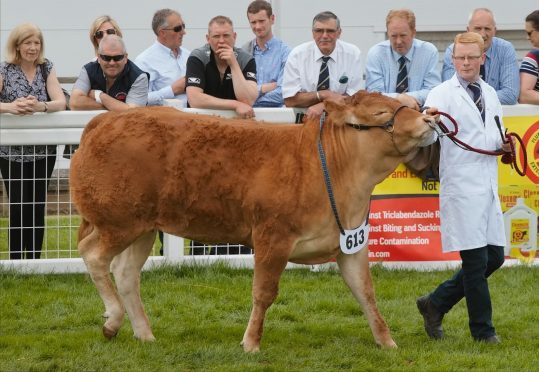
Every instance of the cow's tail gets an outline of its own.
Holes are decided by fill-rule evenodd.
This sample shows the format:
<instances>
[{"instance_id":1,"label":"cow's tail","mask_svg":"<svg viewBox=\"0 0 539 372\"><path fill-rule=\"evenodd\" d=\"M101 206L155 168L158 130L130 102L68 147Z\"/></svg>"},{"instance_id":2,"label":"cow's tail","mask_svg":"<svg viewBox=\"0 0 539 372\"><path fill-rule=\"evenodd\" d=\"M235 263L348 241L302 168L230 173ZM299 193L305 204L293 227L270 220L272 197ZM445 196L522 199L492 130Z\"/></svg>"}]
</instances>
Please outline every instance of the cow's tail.
<instances>
[{"instance_id":1,"label":"cow's tail","mask_svg":"<svg viewBox=\"0 0 539 372\"><path fill-rule=\"evenodd\" d=\"M81 221L78 232L78 244L94 230L94 225L82 217L81 216Z\"/></svg>"}]
</instances>

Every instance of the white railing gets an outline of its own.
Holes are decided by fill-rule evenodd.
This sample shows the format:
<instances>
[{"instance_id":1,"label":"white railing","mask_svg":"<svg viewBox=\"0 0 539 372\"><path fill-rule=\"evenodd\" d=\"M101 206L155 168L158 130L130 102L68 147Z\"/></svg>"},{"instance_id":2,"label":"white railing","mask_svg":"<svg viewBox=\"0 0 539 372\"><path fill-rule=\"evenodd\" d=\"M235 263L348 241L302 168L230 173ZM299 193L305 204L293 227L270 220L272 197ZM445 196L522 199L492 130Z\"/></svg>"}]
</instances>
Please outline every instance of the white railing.
<instances>
[{"instance_id":1,"label":"white railing","mask_svg":"<svg viewBox=\"0 0 539 372\"><path fill-rule=\"evenodd\" d=\"M78 144L84 127L94 117L104 111L65 111L48 114L37 114L30 116L16 116L8 114L0 114L0 145L60 145L56 166L57 170L52 183L59 185L63 182L68 191L67 182L68 178L69 160L62 158L61 145ZM77 252L73 239L69 239L66 246L54 248L44 247L41 260L8 260L7 245L7 228L0 224L0 267L9 268L24 272L37 272L41 273L86 272L85 267ZM225 260L233 266L253 267L253 255L190 255L185 253L190 251L183 238L165 234L163 256L154 250L144 268L148 268L165 263L180 263L185 262L210 263L219 260ZM261 108L255 109L256 119L271 122L294 122L297 110L286 108L275 109ZM533 105L504 106L504 116L539 116L539 106ZM412 262L400 263L396 262L386 266L392 266L423 269L454 267L455 262ZM224 117L232 117L236 114L232 111L188 109L181 109L190 112L217 115ZM6 195L4 191L0 200L0 218L8 206ZM63 227L69 229L73 236L77 235L78 223L69 223ZM68 197L63 197L67 200L69 221L73 220L72 206ZM58 214L47 217L61 219ZM168 105L175 106L174 101L169 101ZM302 266L289 264L289 267Z\"/></svg>"}]
</instances>

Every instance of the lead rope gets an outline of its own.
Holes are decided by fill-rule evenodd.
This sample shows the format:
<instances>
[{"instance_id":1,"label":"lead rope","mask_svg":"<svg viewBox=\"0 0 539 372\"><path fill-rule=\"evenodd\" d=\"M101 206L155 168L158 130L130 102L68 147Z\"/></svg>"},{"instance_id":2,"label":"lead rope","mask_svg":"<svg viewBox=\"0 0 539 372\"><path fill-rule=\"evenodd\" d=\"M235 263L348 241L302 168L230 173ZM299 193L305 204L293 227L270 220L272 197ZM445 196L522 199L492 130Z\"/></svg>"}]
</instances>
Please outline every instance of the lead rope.
<instances>
[{"instance_id":1,"label":"lead rope","mask_svg":"<svg viewBox=\"0 0 539 372\"><path fill-rule=\"evenodd\" d=\"M497 151L493 151L475 148L455 137L458 132L458 126L456 120L448 114L444 112L439 111L434 115L438 114L445 117L450 120L455 129L451 132L441 121L437 123L441 129L444 136L446 136L457 146L465 150L487 155L502 156L501 161L505 164L510 164L520 176L525 176L527 171L527 154L526 149L520 136L516 133L512 132L503 134L501 130L501 125L499 121L499 117L495 115L495 120L503 142L505 143L509 142L511 149L510 153L502 150ZM512 140L514 137L519 143L523 156L523 169L520 169L517 160L516 150Z\"/></svg>"},{"instance_id":2,"label":"lead rope","mask_svg":"<svg viewBox=\"0 0 539 372\"><path fill-rule=\"evenodd\" d=\"M320 118L320 127L318 147L319 156L321 163L323 173L326 187L330 203L335 219L340 231L341 235L345 235L344 230L340 221L332 188L329 171L327 165L325 153L323 149L322 142L322 131L325 120L326 114L324 110Z\"/></svg>"}]
</instances>

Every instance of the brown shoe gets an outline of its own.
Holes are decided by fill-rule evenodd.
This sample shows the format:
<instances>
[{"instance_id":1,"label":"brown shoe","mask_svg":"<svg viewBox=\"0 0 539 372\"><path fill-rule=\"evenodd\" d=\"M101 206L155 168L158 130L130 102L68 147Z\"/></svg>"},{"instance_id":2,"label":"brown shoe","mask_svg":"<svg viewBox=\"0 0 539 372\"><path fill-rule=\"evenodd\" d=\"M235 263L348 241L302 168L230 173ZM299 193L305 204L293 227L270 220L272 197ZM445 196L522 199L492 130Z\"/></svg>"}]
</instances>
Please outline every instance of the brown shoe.
<instances>
[{"instance_id":1,"label":"brown shoe","mask_svg":"<svg viewBox=\"0 0 539 372\"><path fill-rule=\"evenodd\" d=\"M500 344L501 342L500 338L496 335L493 335L486 338L476 339L476 341L481 342L483 342L487 344Z\"/></svg>"},{"instance_id":2,"label":"brown shoe","mask_svg":"<svg viewBox=\"0 0 539 372\"><path fill-rule=\"evenodd\" d=\"M432 339L442 339L444 335L442 327L442 321L444 314L438 311L435 306L431 303L429 295L425 295L417 299L416 302L419 311L423 317L424 321L424 328L428 336Z\"/></svg>"}]
</instances>

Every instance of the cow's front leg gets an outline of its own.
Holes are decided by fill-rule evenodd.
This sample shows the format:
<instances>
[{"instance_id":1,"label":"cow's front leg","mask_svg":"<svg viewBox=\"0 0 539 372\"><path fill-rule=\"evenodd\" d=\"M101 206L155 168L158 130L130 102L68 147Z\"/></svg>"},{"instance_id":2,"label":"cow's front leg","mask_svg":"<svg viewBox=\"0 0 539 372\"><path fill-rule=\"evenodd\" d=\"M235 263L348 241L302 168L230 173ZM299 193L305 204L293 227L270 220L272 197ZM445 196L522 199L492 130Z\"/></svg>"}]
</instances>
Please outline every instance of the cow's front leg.
<instances>
[{"instance_id":1,"label":"cow's front leg","mask_svg":"<svg viewBox=\"0 0 539 372\"><path fill-rule=\"evenodd\" d=\"M257 245L255 251L255 262L252 293L253 305L249 321L241 343L245 352L258 352L260 348L260 342L263 331L263 325L266 312L269 307L274 301L278 293L278 287L280 278L286 266L288 256L275 251L269 253Z\"/></svg>"},{"instance_id":2,"label":"cow's front leg","mask_svg":"<svg viewBox=\"0 0 539 372\"><path fill-rule=\"evenodd\" d=\"M366 246L365 248L355 254L349 255L341 253L337 256L337 261L343 278L353 294L362 307L363 311L366 316L376 343L382 347L387 348L396 348L397 346L391 336L388 326L378 310L376 303L375 294L370 273L368 258L368 250Z\"/></svg>"}]
</instances>

